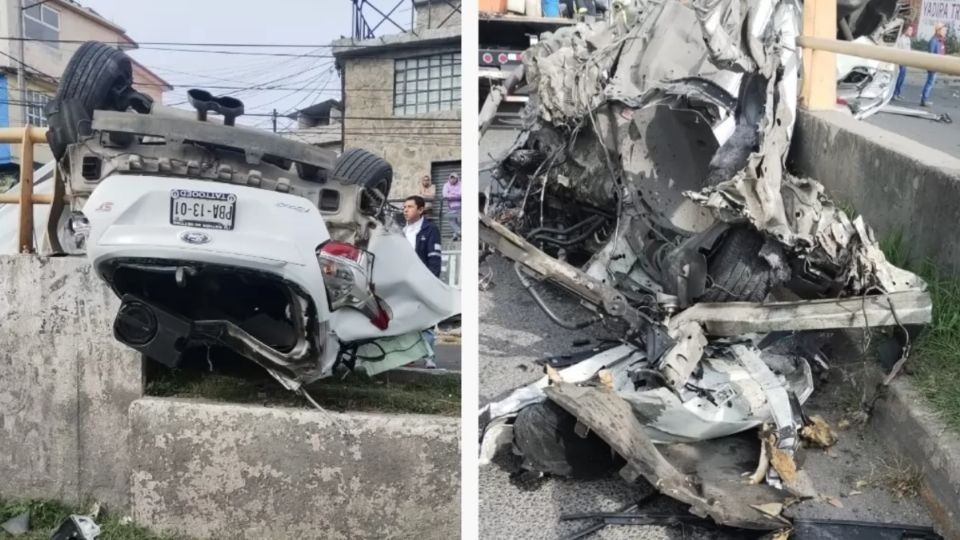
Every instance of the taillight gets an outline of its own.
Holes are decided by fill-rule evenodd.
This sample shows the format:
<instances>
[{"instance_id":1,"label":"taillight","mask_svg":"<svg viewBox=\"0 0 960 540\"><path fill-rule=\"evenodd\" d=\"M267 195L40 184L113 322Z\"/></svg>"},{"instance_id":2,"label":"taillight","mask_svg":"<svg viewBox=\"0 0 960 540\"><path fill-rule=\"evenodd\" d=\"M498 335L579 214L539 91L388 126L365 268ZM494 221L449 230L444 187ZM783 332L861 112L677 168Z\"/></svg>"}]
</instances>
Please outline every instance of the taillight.
<instances>
[{"instance_id":1,"label":"taillight","mask_svg":"<svg viewBox=\"0 0 960 540\"><path fill-rule=\"evenodd\" d=\"M371 281L373 262L373 255L351 244L334 241L330 241L320 246L317 254L328 298L329 306L332 311L346 307L352 307L364 313L376 327L382 330L387 328L390 318L389 308L375 296Z\"/></svg>"},{"instance_id":2,"label":"taillight","mask_svg":"<svg viewBox=\"0 0 960 540\"><path fill-rule=\"evenodd\" d=\"M321 252L331 256L346 258L355 262L359 262L364 253L362 250L351 244L341 242L331 241L324 244L321 248Z\"/></svg>"}]
</instances>

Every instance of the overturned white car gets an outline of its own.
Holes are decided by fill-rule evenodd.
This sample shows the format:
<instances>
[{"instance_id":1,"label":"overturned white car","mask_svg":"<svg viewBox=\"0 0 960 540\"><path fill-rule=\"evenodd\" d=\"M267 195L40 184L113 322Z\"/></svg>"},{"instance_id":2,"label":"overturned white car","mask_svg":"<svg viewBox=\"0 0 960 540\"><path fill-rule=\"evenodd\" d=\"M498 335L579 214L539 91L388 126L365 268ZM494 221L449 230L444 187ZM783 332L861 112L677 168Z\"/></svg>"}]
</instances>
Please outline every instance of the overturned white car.
<instances>
[{"instance_id":1,"label":"overturned white car","mask_svg":"<svg viewBox=\"0 0 960 540\"><path fill-rule=\"evenodd\" d=\"M546 36L523 55L529 97L522 134L494 172L496 184L480 222L481 241L514 262L521 283L550 318L568 329L604 323L622 337L622 343L522 388L481 410L483 461L509 444L531 471L575 476L619 466L626 477L642 476L661 491L722 524L753 529L777 529L789 522L756 508L812 494L800 471L782 469L802 446L800 432L808 423L801 406L815 390L813 371L826 363L810 333L868 326L895 326L905 330L929 322L932 308L921 278L889 264L862 218L851 220L828 198L819 182L789 176L784 167L796 114L800 61L796 42L801 6L794 1L752 1L645 2L641 10L625 10L607 22L571 27ZM547 282L572 295L593 314L577 321L561 318L536 288ZM760 427L763 441L741 434ZM757 470L747 483L741 476L746 468Z\"/></svg>"},{"instance_id":2,"label":"overturned white car","mask_svg":"<svg viewBox=\"0 0 960 540\"><path fill-rule=\"evenodd\" d=\"M226 348L262 366L288 389L299 390L303 384L331 375L338 364L375 373L399 366L426 355L429 346L421 338L421 330L459 313L459 293L433 276L419 260L396 225L385 201L393 174L388 162L362 149L347 150L343 155L235 124L235 118L243 114L243 104L234 98L213 96L199 89L188 92L196 114L162 108L131 88L130 60L120 51L95 41L80 46L64 73L56 98L47 107L48 139L64 175L73 210L67 222L73 249L84 247L96 271L123 300L114 324L115 338L167 366L178 366L185 356L214 347ZM222 115L223 123L207 121L210 114Z\"/></svg>"}]
</instances>

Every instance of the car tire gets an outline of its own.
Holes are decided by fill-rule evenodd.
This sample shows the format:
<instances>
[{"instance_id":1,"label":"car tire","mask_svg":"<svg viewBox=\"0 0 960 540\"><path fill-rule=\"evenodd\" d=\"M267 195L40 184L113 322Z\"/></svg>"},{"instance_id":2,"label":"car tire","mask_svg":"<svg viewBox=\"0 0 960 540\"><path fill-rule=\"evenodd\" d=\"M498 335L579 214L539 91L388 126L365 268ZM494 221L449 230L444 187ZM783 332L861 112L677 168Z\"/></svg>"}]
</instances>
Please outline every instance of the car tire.
<instances>
[{"instance_id":1,"label":"car tire","mask_svg":"<svg viewBox=\"0 0 960 540\"><path fill-rule=\"evenodd\" d=\"M344 183L359 185L372 190L378 190L383 196L388 196L392 182L392 167L386 160L368 151L361 149L346 150L338 159L332 172L332 176Z\"/></svg>"},{"instance_id":2,"label":"car tire","mask_svg":"<svg viewBox=\"0 0 960 540\"><path fill-rule=\"evenodd\" d=\"M47 140L56 159L61 159L68 145L78 141L89 128L82 120L86 119L88 124L96 109L125 110L130 103L121 98L131 89L133 81L131 61L122 51L100 42L90 41L82 44L72 56L61 78L55 97L47 107L46 114L49 126Z\"/></svg>"},{"instance_id":3,"label":"car tire","mask_svg":"<svg viewBox=\"0 0 960 540\"><path fill-rule=\"evenodd\" d=\"M789 278L789 270L777 271L760 253L766 241L762 234L748 226L734 226L721 240L718 247L708 261L708 286L699 300L703 302L729 302L734 301L761 302L774 287L783 283ZM783 251L778 244L771 249ZM786 260L781 254L781 260Z\"/></svg>"},{"instance_id":4,"label":"car tire","mask_svg":"<svg viewBox=\"0 0 960 540\"><path fill-rule=\"evenodd\" d=\"M613 452L610 446L592 431L584 439L575 433L576 420L574 416L552 401L548 400L525 407L518 414L513 427L515 445L523 456L523 469L565 477L582 478L597 478L608 474L624 464L623 460Z\"/></svg>"}]
</instances>

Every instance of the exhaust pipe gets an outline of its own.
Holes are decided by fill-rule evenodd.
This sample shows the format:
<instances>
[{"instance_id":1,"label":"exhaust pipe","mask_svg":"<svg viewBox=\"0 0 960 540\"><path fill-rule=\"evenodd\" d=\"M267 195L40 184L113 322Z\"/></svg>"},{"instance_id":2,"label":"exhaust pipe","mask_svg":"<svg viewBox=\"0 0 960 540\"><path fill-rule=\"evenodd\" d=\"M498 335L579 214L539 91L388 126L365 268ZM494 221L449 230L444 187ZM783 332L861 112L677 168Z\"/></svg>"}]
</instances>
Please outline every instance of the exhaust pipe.
<instances>
[{"instance_id":1,"label":"exhaust pipe","mask_svg":"<svg viewBox=\"0 0 960 540\"><path fill-rule=\"evenodd\" d=\"M235 125L235 119L244 113L244 106L243 102L235 98L227 96L220 96L216 97L204 90L198 89L192 89L187 92L189 102L197 111L197 119L200 121L207 121L207 112L211 111L220 114L224 117L224 124L230 126Z\"/></svg>"}]
</instances>

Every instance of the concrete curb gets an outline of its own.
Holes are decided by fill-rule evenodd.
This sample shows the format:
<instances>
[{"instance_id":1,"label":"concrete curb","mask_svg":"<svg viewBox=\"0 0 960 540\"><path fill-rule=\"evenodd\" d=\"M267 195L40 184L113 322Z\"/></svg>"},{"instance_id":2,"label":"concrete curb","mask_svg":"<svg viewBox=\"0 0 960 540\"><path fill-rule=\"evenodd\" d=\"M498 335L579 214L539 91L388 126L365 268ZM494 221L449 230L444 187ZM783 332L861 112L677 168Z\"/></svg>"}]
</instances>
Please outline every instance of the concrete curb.
<instances>
[{"instance_id":1,"label":"concrete curb","mask_svg":"<svg viewBox=\"0 0 960 540\"><path fill-rule=\"evenodd\" d=\"M919 468L923 472L924 488L921 496L943 535L949 539L960 540L960 437L943 423L905 379L899 379L891 385L885 398L878 402L871 420L877 433L887 435L887 441L891 449Z\"/></svg>"},{"instance_id":2,"label":"concrete curb","mask_svg":"<svg viewBox=\"0 0 960 540\"><path fill-rule=\"evenodd\" d=\"M338 413L301 409L228 404L181 398L143 398L132 403L129 409L131 430L131 502L134 521L159 532L202 539L225 538L271 540L294 538L367 539L456 538L460 531L460 419L414 414Z\"/></svg>"}]
</instances>

